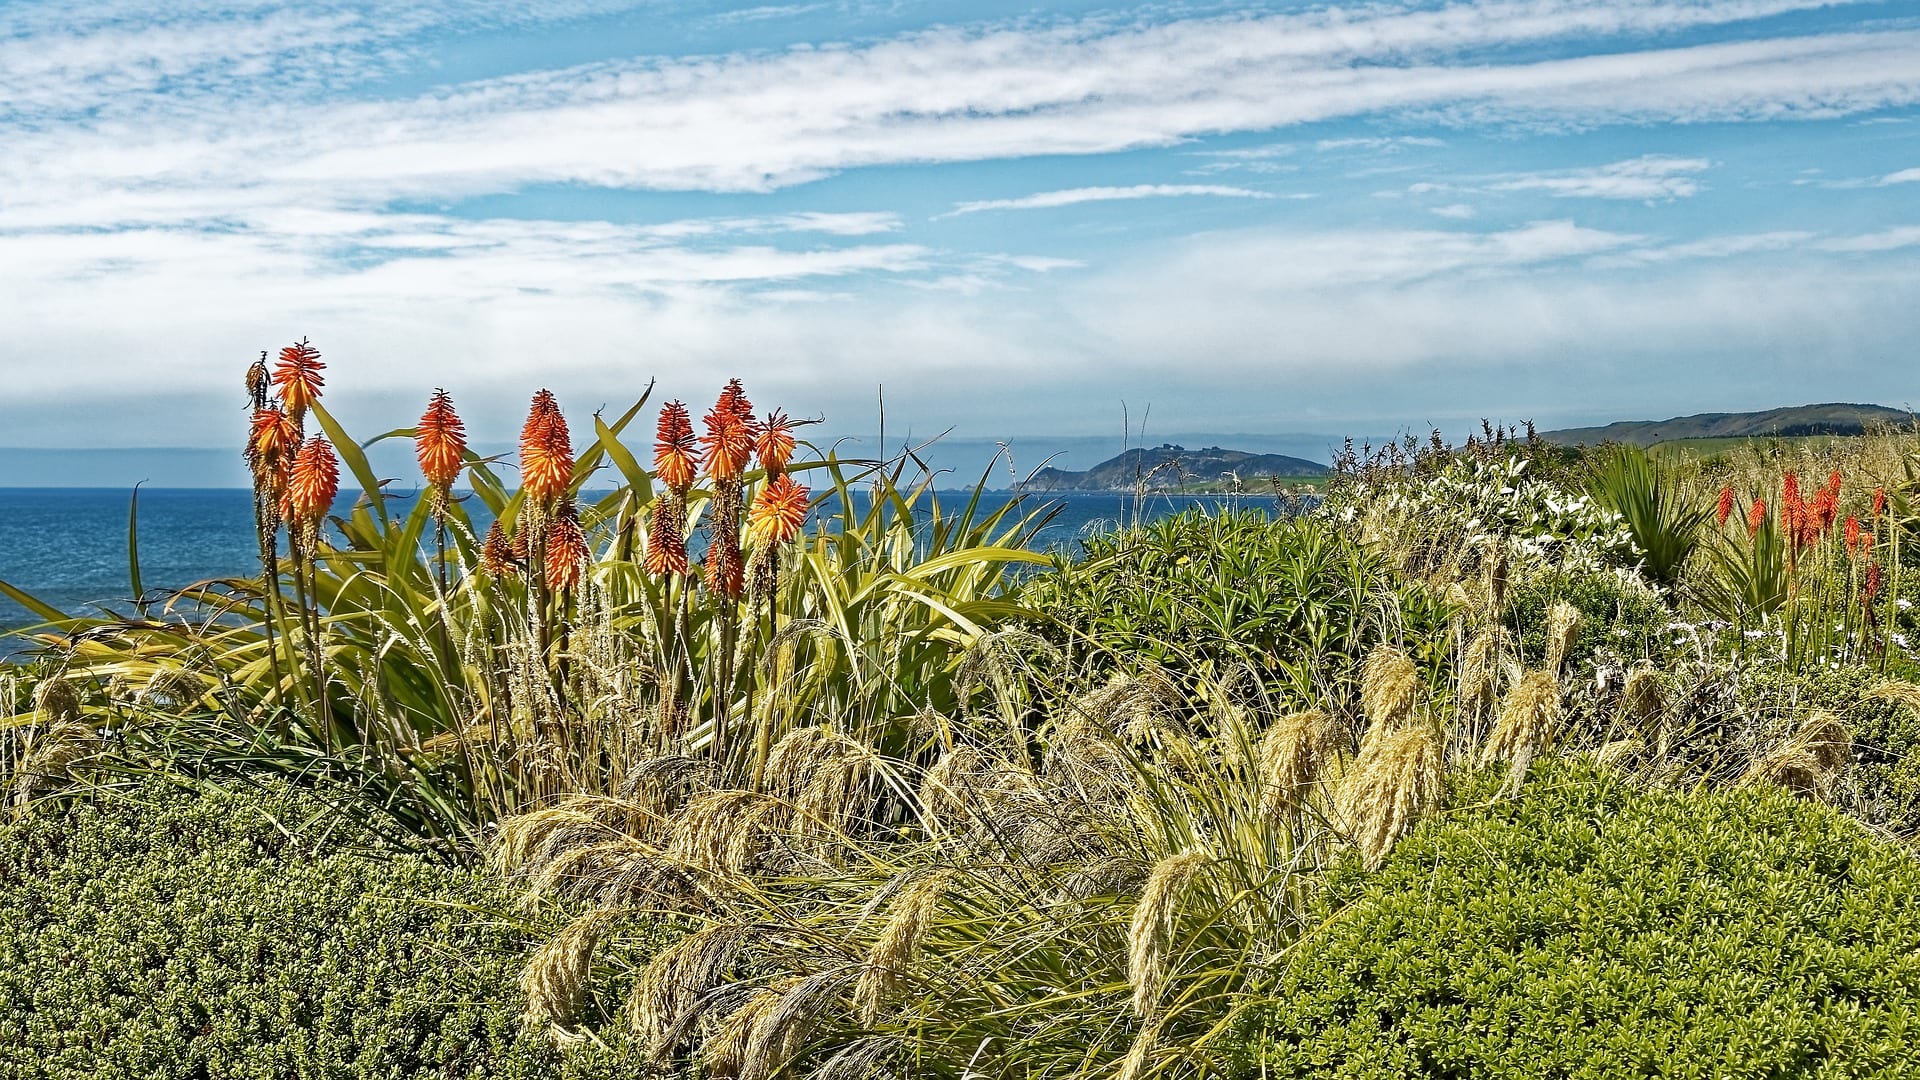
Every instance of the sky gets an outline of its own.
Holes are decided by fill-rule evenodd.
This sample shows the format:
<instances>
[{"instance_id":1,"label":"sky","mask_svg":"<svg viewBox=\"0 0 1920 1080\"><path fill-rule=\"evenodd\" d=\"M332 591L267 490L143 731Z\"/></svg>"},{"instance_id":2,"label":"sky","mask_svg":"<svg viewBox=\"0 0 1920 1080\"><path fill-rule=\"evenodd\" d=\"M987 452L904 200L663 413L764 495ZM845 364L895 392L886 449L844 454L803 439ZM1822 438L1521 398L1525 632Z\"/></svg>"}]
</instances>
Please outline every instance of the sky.
<instances>
[{"instance_id":1,"label":"sky","mask_svg":"<svg viewBox=\"0 0 1920 1080\"><path fill-rule=\"evenodd\" d=\"M328 402L356 432L407 426L435 386L450 389L480 443L510 442L533 390L551 387L580 428L646 390L702 406L734 375L757 403L824 420L818 433L874 432L957 441L1221 437L1317 456L1337 436L1529 419L1550 427L1838 400L1912 406L1920 301L1920 5L1910 0L1583 0L1135 5L837 0L775 4L539 0L523 3L4 2L0 22L0 448L233 448L245 427L241 374L257 353L308 337L328 362ZM60 455L0 455L0 486L61 479Z\"/></svg>"}]
</instances>

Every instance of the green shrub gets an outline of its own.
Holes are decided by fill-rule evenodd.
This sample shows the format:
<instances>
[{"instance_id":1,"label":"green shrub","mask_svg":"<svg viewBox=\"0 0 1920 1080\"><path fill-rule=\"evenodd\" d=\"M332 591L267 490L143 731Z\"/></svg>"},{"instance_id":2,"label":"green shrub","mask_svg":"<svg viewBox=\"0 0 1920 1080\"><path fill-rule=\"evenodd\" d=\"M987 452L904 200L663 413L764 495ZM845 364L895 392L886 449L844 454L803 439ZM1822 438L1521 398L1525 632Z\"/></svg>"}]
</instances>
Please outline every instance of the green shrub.
<instances>
[{"instance_id":1,"label":"green shrub","mask_svg":"<svg viewBox=\"0 0 1920 1080\"><path fill-rule=\"evenodd\" d=\"M1816 668L1801 674L1779 666L1757 668L1748 675L1744 688L1747 708L1758 714L1788 720L1821 709L1839 716L1854 741L1854 763L1843 776L1835 800L1860 819L1907 837L1920 836L1920 712L1900 703L1870 695L1882 677L1867 667Z\"/></svg>"},{"instance_id":2,"label":"green shrub","mask_svg":"<svg viewBox=\"0 0 1920 1080\"><path fill-rule=\"evenodd\" d=\"M41 809L0 828L0 1077L483 1077L635 1075L618 1050L562 1056L541 1036L522 1032L517 974L526 952L522 932L500 915L512 901L474 872L366 850L349 851L317 802L293 789L189 794L155 785L126 796L101 792L95 801Z\"/></svg>"},{"instance_id":3,"label":"green shrub","mask_svg":"<svg viewBox=\"0 0 1920 1080\"><path fill-rule=\"evenodd\" d=\"M1770 788L1686 794L1643 790L1581 765L1547 769L1517 800L1495 800L1426 824L1400 845L1382 871L1368 875L1349 864L1333 874L1319 901L1327 924L1289 953L1269 1002L1250 1011L1244 1068L1263 1077L1820 1077L1911 1076L1920 1070L1920 867L1907 850L1875 840L1843 815Z\"/></svg>"},{"instance_id":4,"label":"green shrub","mask_svg":"<svg viewBox=\"0 0 1920 1080\"><path fill-rule=\"evenodd\" d=\"M1021 601L1053 618L1048 632L1072 654L1091 648L1097 666L1119 663L1178 673L1220 673L1242 664L1305 702L1319 703L1327 688L1345 683L1358 659L1384 637L1398 637L1416 657L1435 669L1445 656L1448 606L1423 586L1398 580L1382 558L1320 518L1271 519L1257 512L1192 513L1087 539L1083 558L1063 560L1028 583Z\"/></svg>"},{"instance_id":5,"label":"green shrub","mask_svg":"<svg viewBox=\"0 0 1920 1080\"><path fill-rule=\"evenodd\" d=\"M1603 648L1629 662L1639 659L1659 659L1666 650L1666 629L1674 616L1653 591L1629 578L1610 571L1546 569L1520 579L1512 586L1503 618L1516 636L1528 665L1542 664L1547 654L1546 629L1547 613L1555 602L1566 602L1580 611L1582 617L1576 638L1565 654L1568 663L1577 666L1593 658Z\"/></svg>"}]
</instances>

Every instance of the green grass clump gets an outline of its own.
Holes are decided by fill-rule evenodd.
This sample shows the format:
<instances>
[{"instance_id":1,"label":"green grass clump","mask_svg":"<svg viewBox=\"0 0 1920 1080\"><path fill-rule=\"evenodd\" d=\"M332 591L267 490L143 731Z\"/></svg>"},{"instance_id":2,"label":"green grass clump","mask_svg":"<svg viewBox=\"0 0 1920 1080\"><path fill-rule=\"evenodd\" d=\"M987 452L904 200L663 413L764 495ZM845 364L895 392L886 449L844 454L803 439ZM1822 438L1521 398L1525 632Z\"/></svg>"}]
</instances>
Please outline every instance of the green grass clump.
<instances>
[{"instance_id":1,"label":"green grass clump","mask_svg":"<svg viewBox=\"0 0 1920 1080\"><path fill-rule=\"evenodd\" d=\"M1491 801L1430 822L1401 844L1380 873L1367 874L1350 864L1333 874L1318 901L1328 921L1284 960L1270 1003L1250 1011L1245 1068L1259 1076L1559 1078L1641 1076L1896 1077L1920 1071L1920 865L1907 850L1880 842L1835 811L1762 788L1690 793L1636 789L1623 779L1565 762L1532 781L1519 799Z\"/></svg>"},{"instance_id":2,"label":"green grass clump","mask_svg":"<svg viewBox=\"0 0 1920 1080\"><path fill-rule=\"evenodd\" d=\"M477 873L411 857L347 851L318 803L294 789L192 793L155 786L34 813L0 827L0 1076L27 1078L188 1077L499 1077L635 1075L638 1070L616 1050L560 1055L543 1037L522 1031L517 977L527 950L522 931L500 915L512 901Z\"/></svg>"}]
</instances>

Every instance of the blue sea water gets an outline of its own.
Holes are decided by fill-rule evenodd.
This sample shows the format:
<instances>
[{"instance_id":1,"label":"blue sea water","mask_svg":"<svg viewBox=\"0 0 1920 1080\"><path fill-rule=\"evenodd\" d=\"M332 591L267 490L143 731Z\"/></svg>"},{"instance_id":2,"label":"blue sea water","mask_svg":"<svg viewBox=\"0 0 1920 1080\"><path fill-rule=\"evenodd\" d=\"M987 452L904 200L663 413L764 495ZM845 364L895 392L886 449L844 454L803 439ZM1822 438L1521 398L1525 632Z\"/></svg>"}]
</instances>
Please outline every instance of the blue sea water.
<instances>
[{"instance_id":1,"label":"blue sea water","mask_svg":"<svg viewBox=\"0 0 1920 1080\"><path fill-rule=\"evenodd\" d=\"M83 489L0 489L0 579L69 614L133 611L128 554L128 528L132 491L88 487ZM138 494L138 545L143 584L150 596L209 578L258 576L250 491L235 489L142 489ZM1035 540L1035 547L1076 550L1078 540L1092 532L1140 520L1154 520L1194 507L1213 509L1235 506L1278 512L1273 499L1256 496L1135 496L1103 493L1058 493L1027 496L1028 505L1057 504L1060 512ZM26 609L0 595L0 634L39 622ZM964 506L969 492L940 493L942 508L956 512ZM983 497L986 510L1001 506L1012 496L990 493ZM477 499L467 501L470 514L480 509ZM7 655L9 643L0 638L0 655ZM488 523L477 515L476 527Z\"/></svg>"}]
</instances>

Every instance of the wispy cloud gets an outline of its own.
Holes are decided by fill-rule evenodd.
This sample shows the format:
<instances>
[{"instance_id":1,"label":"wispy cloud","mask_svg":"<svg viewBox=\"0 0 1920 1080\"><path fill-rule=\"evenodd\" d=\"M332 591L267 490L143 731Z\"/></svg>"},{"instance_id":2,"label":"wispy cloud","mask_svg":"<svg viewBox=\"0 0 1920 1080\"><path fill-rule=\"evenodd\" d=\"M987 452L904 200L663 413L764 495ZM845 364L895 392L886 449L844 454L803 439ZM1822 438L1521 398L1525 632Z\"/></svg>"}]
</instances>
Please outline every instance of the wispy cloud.
<instances>
[{"instance_id":1,"label":"wispy cloud","mask_svg":"<svg viewBox=\"0 0 1920 1080\"><path fill-rule=\"evenodd\" d=\"M1707 159L1648 155L1597 167L1520 175L1487 185L1490 190L1511 192L1538 191L1557 197L1657 201L1688 197L1699 193L1700 185L1696 177L1712 165Z\"/></svg>"},{"instance_id":2,"label":"wispy cloud","mask_svg":"<svg viewBox=\"0 0 1920 1080\"><path fill-rule=\"evenodd\" d=\"M1878 182L1882 186L1916 182L1920 182L1920 166L1895 172L1882 177Z\"/></svg>"},{"instance_id":3,"label":"wispy cloud","mask_svg":"<svg viewBox=\"0 0 1920 1080\"><path fill-rule=\"evenodd\" d=\"M1127 186L1100 186L1050 191L1015 198L961 202L952 210L936 217L945 218L991 210L1024 210L1057 208L1084 203L1170 197L1188 197L1197 196L1266 199L1275 198L1273 193L1238 187L1219 185L1190 185L1142 184Z\"/></svg>"}]
</instances>

